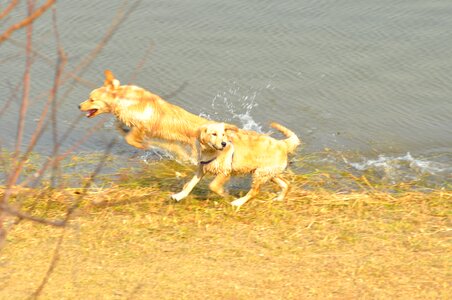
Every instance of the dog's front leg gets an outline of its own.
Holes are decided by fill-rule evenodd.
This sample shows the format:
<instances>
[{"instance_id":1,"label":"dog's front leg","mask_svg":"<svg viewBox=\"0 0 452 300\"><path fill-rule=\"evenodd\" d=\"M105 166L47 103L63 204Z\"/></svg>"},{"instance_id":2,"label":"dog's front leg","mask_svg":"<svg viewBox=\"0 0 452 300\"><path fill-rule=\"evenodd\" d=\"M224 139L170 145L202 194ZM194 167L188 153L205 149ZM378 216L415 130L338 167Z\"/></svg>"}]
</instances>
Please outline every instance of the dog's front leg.
<instances>
[{"instance_id":1,"label":"dog's front leg","mask_svg":"<svg viewBox=\"0 0 452 300\"><path fill-rule=\"evenodd\" d=\"M203 166L199 165L194 177L186 184L184 186L182 191L176 194L170 195L173 200L179 201L183 199L188 196L188 195L204 175Z\"/></svg>"},{"instance_id":2,"label":"dog's front leg","mask_svg":"<svg viewBox=\"0 0 452 300\"><path fill-rule=\"evenodd\" d=\"M195 139L195 142L192 142L190 146L191 150L191 160L196 161L198 161L200 153L199 145L198 144Z\"/></svg>"}]
</instances>

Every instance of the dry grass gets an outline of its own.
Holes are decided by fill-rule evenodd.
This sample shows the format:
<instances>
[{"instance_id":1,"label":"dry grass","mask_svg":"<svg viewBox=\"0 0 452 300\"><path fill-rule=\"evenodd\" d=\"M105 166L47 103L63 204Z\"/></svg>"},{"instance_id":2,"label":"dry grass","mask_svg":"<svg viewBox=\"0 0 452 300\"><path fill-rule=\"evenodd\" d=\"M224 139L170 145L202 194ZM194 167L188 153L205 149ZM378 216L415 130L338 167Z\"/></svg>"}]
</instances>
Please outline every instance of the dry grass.
<instances>
[{"instance_id":1,"label":"dry grass","mask_svg":"<svg viewBox=\"0 0 452 300\"><path fill-rule=\"evenodd\" d=\"M207 192L205 182L185 201L176 204L168 200L170 193L179 190L183 180L175 178L172 166L158 164L150 171L135 175L125 172L119 176L121 185L108 188L92 188L84 197L69 227L61 229L23 221L10 228L7 242L0 255L0 299L21 299L31 296L45 276L58 240L64 234L56 265L41 295L45 299L289 299L318 298L353 299L357 298L448 299L451 294L450 214L452 191L411 192L407 189L390 194L374 188L365 179L357 179L356 185L366 187L359 191L340 193L323 189L320 178L328 180L327 176L291 175L293 186L286 203L271 202L274 195L271 189L265 190L259 197L235 213L229 204L230 199L221 199ZM49 218L59 218L82 191L75 189L53 190L20 190L12 199L24 209ZM236 195L243 187L233 188L232 193ZM178 169L182 173L190 174L188 169ZM307 182L312 188L306 190Z\"/></svg>"}]
</instances>

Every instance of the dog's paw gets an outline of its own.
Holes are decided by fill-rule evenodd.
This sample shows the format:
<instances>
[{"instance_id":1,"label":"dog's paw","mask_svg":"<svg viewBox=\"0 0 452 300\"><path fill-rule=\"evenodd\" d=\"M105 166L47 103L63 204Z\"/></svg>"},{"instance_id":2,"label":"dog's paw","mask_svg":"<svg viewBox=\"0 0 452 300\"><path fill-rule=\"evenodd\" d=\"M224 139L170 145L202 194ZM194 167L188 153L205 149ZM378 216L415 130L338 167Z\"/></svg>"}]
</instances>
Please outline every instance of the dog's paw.
<instances>
[{"instance_id":1,"label":"dog's paw","mask_svg":"<svg viewBox=\"0 0 452 300\"><path fill-rule=\"evenodd\" d=\"M229 195L229 193L223 190L217 191L216 189L215 191L213 190L211 191L218 195L224 198L228 197Z\"/></svg>"},{"instance_id":2,"label":"dog's paw","mask_svg":"<svg viewBox=\"0 0 452 300\"><path fill-rule=\"evenodd\" d=\"M173 194L170 196L172 200L174 200L178 202L182 200L184 197L185 199L184 195L181 195L181 193L176 193L178 194Z\"/></svg>"},{"instance_id":3,"label":"dog's paw","mask_svg":"<svg viewBox=\"0 0 452 300\"><path fill-rule=\"evenodd\" d=\"M284 201L284 196L279 195L275 197L271 200L275 201L280 202Z\"/></svg>"},{"instance_id":4,"label":"dog's paw","mask_svg":"<svg viewBox=\"0 0 452 300\"><path fill-rule=\"evenodd\" d=\"M230 203L234 208L235 206L236 211L238 211L242 205L246 202L246 200L242 198L240 198L235 200Z\"/></svg>"}]
</instances>

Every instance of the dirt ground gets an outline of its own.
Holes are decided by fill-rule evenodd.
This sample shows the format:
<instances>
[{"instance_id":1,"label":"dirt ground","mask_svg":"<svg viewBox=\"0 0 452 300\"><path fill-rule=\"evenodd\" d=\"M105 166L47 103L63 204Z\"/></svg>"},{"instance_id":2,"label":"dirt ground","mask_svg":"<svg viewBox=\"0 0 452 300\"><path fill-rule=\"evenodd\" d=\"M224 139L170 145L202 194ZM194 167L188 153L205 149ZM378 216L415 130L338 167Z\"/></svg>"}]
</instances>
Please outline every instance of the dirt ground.
<instances>
[{"instance_id":1,"label":"dirt ground","mask_svg":"<svg viewBox=\"0 0 452 300\"><path fill-rule=\"evenodd\" d=\"M269 201L275 195L270 191L264 191L259 197L236 212L229 206L229 200L203 194L200 189L179 204L167 201L169 194L151 187L92 188L83 198L79 208L65 229L24 221L12 226L13 219L9 219L7 241L0 253L0 299L24 299L30 297L41 287L38 297L44 299L309 299L451 299L451 273L450 214L452 192L438 191L429 193L405 192L390 195L386 193L370 192L335 193L322 190L307 191L294 187L284 203ZM28 192L15 198L32 212L50 218L62 216L70 202L68 194L79 194L73 191Z\"/></svg>"}]
</instances>

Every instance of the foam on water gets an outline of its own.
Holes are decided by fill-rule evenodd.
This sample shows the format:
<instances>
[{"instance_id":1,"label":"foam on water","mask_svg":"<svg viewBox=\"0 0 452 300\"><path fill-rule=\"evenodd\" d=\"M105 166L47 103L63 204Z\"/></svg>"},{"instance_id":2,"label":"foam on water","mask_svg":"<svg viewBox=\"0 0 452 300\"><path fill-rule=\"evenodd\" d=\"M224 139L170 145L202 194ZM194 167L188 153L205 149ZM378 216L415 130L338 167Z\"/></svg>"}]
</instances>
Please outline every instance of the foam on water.
<instances>
[{"instance_id":1,"label":"foam on water","mask_svg":"<svg viewBox=\"0 0 452 300\"><path fill-rule=\"evenodd\" d=\"M445 164L421 159L415 159L409 152L403 156L394 157L382 155L379 155L377 159L370 159L366 161L359 163L350 163L350 165L358 170L367 170L371 168L378 168L389 169L398 167L403 165L409 167L422 173L433 174L447 172L451 172L451 167Z\"/></svg>"},{"instance_id":2,"label":"foam on water","mask_svg":"<svg viewBox=\"0 0 452 300\"><path fill-rule=\"evenodd\" d=\"M398 156L379 155L377 159L364 159L360 162L350 162L346 161L350 166L357 170L362 172L371 171L381 174L383 179L389 180L393 183L409 180L418 180L425 177L434 177L446 179L452 174L452 165L450 161L447 157L443 157L441 162L441 156L436 157L415 157L409 152L404 155Z\"/></svg>"}]
</instances>

